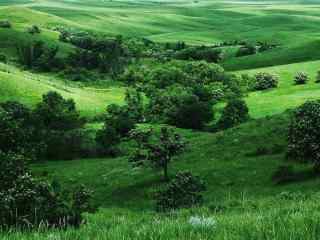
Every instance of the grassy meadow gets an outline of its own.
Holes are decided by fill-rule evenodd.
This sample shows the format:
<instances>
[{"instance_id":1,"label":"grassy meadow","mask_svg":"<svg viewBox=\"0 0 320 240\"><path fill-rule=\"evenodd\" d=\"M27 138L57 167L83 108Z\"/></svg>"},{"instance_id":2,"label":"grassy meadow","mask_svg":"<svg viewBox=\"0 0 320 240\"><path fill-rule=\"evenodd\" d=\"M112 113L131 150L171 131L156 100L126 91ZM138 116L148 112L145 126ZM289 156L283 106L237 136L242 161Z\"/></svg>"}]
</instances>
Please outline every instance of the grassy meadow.
<instances>
[{"instance_id":1,"label":"grassy meadow","mask_svg":"<svg viewBox=\"0 0 320 240\"><path fill-rule=\"evenodd\" d=\"M291 110L307 101L320 98L320 83L315 82L316 75L320 68L320 1L314 0L297 1L185 0L133 1L103 0L0 0L0 19L8 19L14 26L10 29L0 28L0 52L10 57L8 63L0 63L0 102L15 100L33 108L40 101L43 94L52 90L74 100L81 115L90 119L105 112L107 105L114 103L123 104L126 87L115 80L100 80L92 84L72 82L55 72L41 73L25 70L16 64L16 44L36 39L60 46L60 54L65 55L74 49L72 45L58 41L59 34L53 28L59 26L112 36L120 34L126 37L144 38L161 43L183 41L192 45L211 45L219 42L237 40L271 42L278 45L275 49L253 55L235 58L233 47L226 47L221 65L230 73L255 75L258 71L279 74L279 87L271 90L251 92L245 98L249 108L251 120L237 127L214 133L177 129L188 142L188 150L172 163L169 172L172 176L183 168L202 176L207 183L203 207L157 215L152 200L155 189L163 185L160 174L149 169L131 168L125 155L117 158L59 160L34 164L32 168L37 176L46 176L50 179L58 179L69 187L84 184L94 190L94 202L100 206L98 213L86 215L87 223L78 229L56 230L40 230L29 232L13 231L9 233L0 230L0 240L71 240L100 239L111 240L134 239L144 240L199 239L236 240L244 239L315 240L319 238L320 228L319 189L320 179L312 174L311 166L286 161L288 127L290 122ZM287 184L276 184L272 179L273 173L283 164L293 166L295 177L294 181ZM308 73L311 80L307 85L294 85L294 75L300 71ZM39 25L43 32L38 36L29 37L24 29L34 24ZM198 216L211 219L212 224L199 226L190 222L190 218ZM101 121L86 125L88 129L96 131L102 127Z\"/></svg>"}]
</instances>

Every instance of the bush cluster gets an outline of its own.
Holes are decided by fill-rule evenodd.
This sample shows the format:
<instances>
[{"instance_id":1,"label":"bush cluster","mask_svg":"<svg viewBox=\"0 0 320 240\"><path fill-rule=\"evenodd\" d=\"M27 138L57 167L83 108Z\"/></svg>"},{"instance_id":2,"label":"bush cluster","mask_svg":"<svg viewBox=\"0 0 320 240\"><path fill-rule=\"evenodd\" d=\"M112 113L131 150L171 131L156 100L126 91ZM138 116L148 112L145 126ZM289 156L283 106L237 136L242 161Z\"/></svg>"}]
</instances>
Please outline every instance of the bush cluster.
<instances>
[{"instance_id":1,"label":"bush cluster","mask_svg":"<svg viewBox=\"0 0 320 240\"><path fill-rule=\"evenodd\" d=\"M9 20L0 20L0 28L11 28L12 26Z\"/></svg>"},{"instance_id":2,"label":"bush cluster","mask_svg":"<svg viewBox=\"0 0 320 240\"><path fill-rule=\"evenodd\" d=\"M257 73L255 77L256 77L255 91L256 90L264 90L272 88L276 88L278 85L278 78L280 78L276 75L264 72L259 72L261 73Z\"/></svg>"},{"instance_id":3,"label":"bush cluster","mask_svg":"<svg viewBox=\"0 0 320 240\"><path fill-rule=\"evenodd\" d=\"M18 45L17 48L18 59L21 64L26 67L32 69L37 69L43 71L51 71L55 69L63 69L64 65L63 61L57 57L59 49L57 46L47 46L44 42L40 41L35 41L30 43Z\"/></svg>"},{"instance_id":4,"label":"bush cluster","mask_svg":"<svg viewBox=\"0 0 320 240\"><path fill-rule=\"evenodd\" d=\"M299 72L295 75L294 80L296 85L306 84L309 80L309 77L307 73L301 72Z\"/></svg>"},{"instance_id":5,"label":"bush cluster","mask_svg":"<svg viewBox=\"0 0 320 240\"><path fill-rule=\"evenodd\" d=\"M96 210L91 203L91 197L92 193L83 186L73 192L67 194L58 188L56 184L52 184L34 178L27 166L25 158L20 155L11 153L5 154L0 151L0 179L1 183L0 188L0 227L7 229L15 227L16 228L26 229L37 228L41 226L59 228L63 228L69 226L79 226L83 221L82 213Z\"/></svg>"},{"instance_id":6,"label":"bush cluster","mask_svg":"<svg viewBox=\"0 0 320 240\"><path fill-rule=\"evenodd\" d=\"M85 149L83 142L86 137L81 129L85 122L76 109L74 101L70 99L66 101L61 95L56 92L49 92L43 96L43 100L32 110L17 102L5 102L0 105L0 151L7 152L19 152L23 151L25 155L32 156L37 159L69 159L78 157L89 152Z\"/></svg>"},{"instance_id":7,"label":"bush cluster","mask_svg":"<svg viewBox=\"0 0 320 240\"><path fill-rule=\"evenodd\" d=\"M210 63L214 62L215 63L219 62L222 58L222 52L220 49L207 47L205 46L202 46L198 47L188 47L176 52L173 57L180 60L188 60L199 61L203 60Z\"/></svg>"},{"instance_id":8,"label":"bush cluster","mask_svg":"<svg viewBox=\"0 0 320 240\"><path fill-rule=\"evenodd\" d=\"M96 137L96 141L99 147L99 152L104 155L115 155L118 151L117 146L122 138L129 136L129 132L134 128L136 124L144 121L144 109L143 98L140 92L133 90L130 90L126 92L125 100L127 105L121 106L114 104L108 106L104 122L103 128L97 132Z\"/></svg>"},{"instance_id":9,"label":"bush cluster","mask_svg":"<svg viewBox=\"0 0 320 240\"><path fill-rule=\"evenodd\" d=\"M227 104L222 113L222 115L217 124L217 128L220 129L227 129L236 126L249 120L249 110L245 101L241 99L235 98L237 99L232 99L227 102Z\"/></svg>"},{"instance_id":10,"label":"bush cluster","mask_svg":"<svg viewBox=\"0 0 320 240\"><path fill-rule=\"evenodd\" d=\"M320 100L314 101L309 101L305 103L294 111L289 128L288 143L288 157L294 159L299 160L305 162L312 162L314 165L316 170L318 170L320 165L320 141L319 143L320 135Z\"/></svg>"},{"instance_id":11,"label":"bush cluster","mask_svg":"<svg viewBox=\"0 0 320 240\"><path fill-rule=\"evenodd\" d=\"M256 54L258 51L258 47L253 44L246 43L248 44L245 45L240 47L236 54L236 57L240 57L245 56Z\"/></svg>"},{"instance_id":12,"label":"bush cluster","mask_svg":"<svg viewBox=\"0 0 320 240\"><path fill-rule=\"evenodd\" d=\"M142 89L150 99L146 108L147 120L165 123L184 128L197 129L203 129L207 124L213 120L214 115L212 110L214 104L230 97L241 96L243 91L241 79L234 75L230 75L225 73L223 68L216 64L210 64L203 61L183 63L177 62L170 62L170 64L164 64L154 69L147 73L145 79L142 83Z\"/></svg>"},{"instance_id":13,"label":"bush cluster","mask_svg":"<svg viewBox=\"0 0 320 240\"><path fill-rule=\"evenodd\" d=\"M3 63L7 63L7 56L1 53L0 54L0 62Z\"/></svg>"},{"instance_id":14,"label":"bush cluster","mask_svg":"<svg viewBox=\"0 0 320 240\"><path fill-rule=\"evenodd\" d=\"M41 29L36 25L33 25L27 29L27 32L33 35L36 34L40 34L41 33Z\"/></svg>"},{"instance_id":15,"label":"bush cluster","mask_svg":"<svg viewBox=\"0 0 320 240\"><path fill-rule=\"evenodd\" d=\"M192 175L190 171L184 171L182 172L178 172L174 178L168 183L166 187L157 191L155 195L156 205L156 209L159 211L168 211L177 209L182 208L188 208L196 205L200 205L203 201L202 192L206 190L205 183L197 176Z\"/></svg>"}]
</instances>

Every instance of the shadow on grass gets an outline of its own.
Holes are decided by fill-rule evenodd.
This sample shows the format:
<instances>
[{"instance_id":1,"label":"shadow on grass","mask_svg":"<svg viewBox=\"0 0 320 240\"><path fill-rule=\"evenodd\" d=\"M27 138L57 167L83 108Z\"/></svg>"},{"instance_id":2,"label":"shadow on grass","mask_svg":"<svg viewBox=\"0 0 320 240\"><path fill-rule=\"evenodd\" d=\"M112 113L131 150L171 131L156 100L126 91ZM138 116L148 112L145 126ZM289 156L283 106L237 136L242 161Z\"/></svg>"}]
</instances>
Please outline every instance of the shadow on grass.
<instances>
[{"instance_id":1,"label":"shadow on grass","mask_svg":"<svg viewBox=\"0 0 320 240\"><path fill-rule=\"evenodd\" d=\"M285 166L281 166L275 173L272 178L274 182L278 185L282 185L293 184L301 182L309 181L320 177L320 174L312 169L300 170L299 171L295 170L294 171L292 167Z\"/></svg>"}]
</instances>

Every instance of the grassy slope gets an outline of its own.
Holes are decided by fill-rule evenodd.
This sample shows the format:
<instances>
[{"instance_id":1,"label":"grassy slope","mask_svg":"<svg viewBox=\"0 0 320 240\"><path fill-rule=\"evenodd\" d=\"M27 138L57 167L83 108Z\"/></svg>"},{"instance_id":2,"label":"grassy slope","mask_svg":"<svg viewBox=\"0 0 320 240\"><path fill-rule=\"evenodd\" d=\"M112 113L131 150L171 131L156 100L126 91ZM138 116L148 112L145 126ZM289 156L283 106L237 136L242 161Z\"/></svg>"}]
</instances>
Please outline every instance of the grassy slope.
<instances>
[{"instance_id":1,"label":"grassy slope","mask_svg":"<svg viewBox=\"0 0 320 240\"><path fill-rule=\"evenodd\" d=\"M98 89L85 87L81 87L81 85L76 85L66 84L66 82L51 76L47 76L39 74L32 74L32 73L20 70L11 66L0 63L0 101L15 100L26 104L31 107L32 107L40 101L43 94L49 91L56 91L62 94L66 98L73 98L77 105L77 107L81 112L83 116L93 117L104 112L107 105L113 103L122 103L124 93L124 89L117 87L112 87L105 89Z\"/></svg>"},{"instance_id":2,"label":"grassy slope","mask_svg":"<svg viewBox=\"0 0 320 240\"><path fill-rule=\"evenodd\" d=\"M189 149L174 162L170 168L170 174L172 175L179 170L189 170L202 176L208 182L208 189L205 202L207 206L213 203L222 203L230 196L237 199L244 195L248 199L257 200L270 197L285 190L291 190L307 192L312 192L320 180L312 181L301 181L291 185L277 186L272 182L271 177L276 168L284 163L285 159L287 126L289 113L252 121L239 127L215 134L196 132L185 130L179 130L189 142ZM152 192L157 185L161 184L161 174L147 169L132 169L125 157L114 159L97 159L56 162L51 162L34 166L39 175L44 171L48 171L54 177L61 179L69 185L84 183L96 190L95 198L98 203L105 207L124 208L140 210L152 209L151 200ZM260 155L256 154L258 148L266 148L271 153ZM295 166L300 170L299 174L307 173L308 166Z\"/></svg>"},{"instance_id":3,"label":"grassy slope","mask_svg":"<svg viewBox=\"0 0 320 240\"><path fill-rule=\"evenodd\" d=\"M156 2L152 1L124 2L120 1L110 2L76 0L71 2L67 1L60 1L56 4L48 1L42 1L28 6L37 11L47 13L80 25L84 28L111 34L120 34L128 36L145 37L157 41L164 42L182 40L190 43L207 44L229 40L270 41L280 44L279 48L266 53L226 61L222 64L229 70L236 70L291 63L320 59L318 51L319 45L319 34L317 30L320 22L320 16L317 5L305 4L298 5L282 1L278 4L257 3L245 4L241 1L224 3L213 1L202 1L197 3L190 1L180 1L172 2L168 1Z\"/></svg>"},{"instance_id":4,"label":"grassy slope","mask_svg":"<svg viewBox=\"0 0 320 240\"><path fill-rule=\"evenodd\" d=\"M38 73L31 73L26 71L22 71L10 64L8 65L0 63L0 101L15 100L22 102L32 107L40 101L43 94L53 90L59 92L65 97L74 99L83 116L91 118L104 112L107 105L113 103L122 103L125 90L116 86L103 88L87 88L77 84L69 84L61 79L57 79L53 74L46 75ZM70 21L51 15L33 10L29 8L21 6L0 7L1 19L8 19L13 25L11 29L0 29L0 52L5 54L9 57L10 62L14 62L16 58L16 46L34 40L39 40L43 41L48 45L58 45L60 55L65 55L72 50L72 46L58 41L58 33L51 30L51 27L64 25L70 27L74 27L81 28L81 26ZM35 35L31 35L26 32L26 28L34 24L38 24L42 30L41 34Z\"/></svg>"},{"instance_id":5,"label":"grassy slope","mask_svg":"<svg viewBox=\"0 0 320 240\"><path fill-rule=\"evenodd\" d=\"M205 178L208 183L208 189L205 200L205 207L220 206L227 207L226 211L218 214L209 210L198 210L168 217L164 216L156 216L149 212L141 214L141 210L152 210L151 195L156 186L160 184L160 175L148 170L130 168L126 158L108 159L86 159L71 161L43 163L33 167L38 174L48 171L53 178L59 178L69 186L84 183L95 190L95 201L103 206L108 208L89 218L89 224L78 231L56 232L37 234L0 235L4 239L159 239L316 239L319 229L313 228L314 221L319 221L319 215L314 211L318 198L297 203L278 199L279 193L286 191L313 193L319 184L320 179L307 178L309 167L296 165L298 182L277 187L271 180L272 174L279 165L283 164L285 157L286 136L289 119L288 113L276 114L300 104L306 100L318 98L320 85L313 83L303 86L293 86L293 75L298 71L303 70L311 74L313 80L320 62L314 61L266 68L249 70L249 73L264 71L279 73L281 77L279 88L271 91L252 93L247 99L252 117L260 118L230 130L215 134L179 130L190 142L189 150L181 156L170 168L171 175L182 169L189 169ZM5 33L0 28L0 41L9 37L22 35L21 40L25 40L24 30L27 25L40 22L43 16L43 26L47 27L59 23L74 26L80 26L85 29L93 28L108 33L122 33L145 36L160 41L183 39L191 43L205 43L234 38L236 34L242 39L277 39L286 45L264 54L234 60L223 63L229 70L235 70L298 62L320 58L315 50L318 46L318 36L315 30L319 20L317 10L313 10L313 5L301 7L299 12L295 7L262 5L262 9L255 5L231 5L220 10L206 2L190 8L184 3L172 6L141 2L129 6L124 2L110 2L107 9L104 2L92 0L89 8L86 2L71 2L59 9L56 2L38 1L32 5L32 9L12 7L20 10L17 14L0 8L0 12L15 23L14 28ZM29 105L34 105L45 91L55 89L65 96L74 98L84 115L91 116L103 110L108 102L122 102L122 89L99 90L68 86L59 79L20 71L9 66L11 73L6 73L7 65L0 65L0 92L1 100L20 100ZM187 223L189 216L195 214L213 215L217 217L219 229L216 231L193 228ZM45 37L56 42L57 34L45 29ZM267 148L271 153L258 156L256 152L259 147ZM27 13L37 16L28 21ZM4 50L13 55L13 50L6 47ZM264 118L267 114L273 117Z\"/></svg>"},{"instance_id":6,"label":"grassy slope","mask_svg":"<svg viewBox=\"0 0 320 240\"><path fill-rule=\"evenodd\" d=\"M247 98L247 102L249 106L251 115L256 118L280 113L290 108L294 108L309 100L319 99L320 89L320 85L315 82L316 75L320 68L320 61L315 61L311 62L307 62L285 65L248 70L238 72L239 74L246 73L253 75L258 72L266 72L278 74L280 77L279 82L279 86L277 89L251 93ZM294 85L294 75L300 71L306 72L310 77L310 82L305 85Z\"/></svg>"}]
</instances>

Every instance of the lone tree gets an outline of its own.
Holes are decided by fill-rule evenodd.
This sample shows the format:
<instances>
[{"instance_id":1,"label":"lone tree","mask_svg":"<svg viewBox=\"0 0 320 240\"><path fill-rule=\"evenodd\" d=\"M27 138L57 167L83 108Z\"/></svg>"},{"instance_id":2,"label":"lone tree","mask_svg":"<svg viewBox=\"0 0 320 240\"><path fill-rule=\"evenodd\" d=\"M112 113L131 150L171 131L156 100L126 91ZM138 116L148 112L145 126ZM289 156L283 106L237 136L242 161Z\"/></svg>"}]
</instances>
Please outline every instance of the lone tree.
<instances>
[{"instance_id":1,"label":"lone tree","mask_svg":"<svg viewBox=\"0 0 320 240\"><path fill-rule=\"evenodd\" d=\"M298 160L304 162L312 162L316 171L319 172L320 168L320 141L319 143L320 135L320 100L315 101L310 101L303 104L303 105L296 109L292 118L291 123L289 127L288 144L288 157L292 159Z\"/></svg>"},{"instance_id":2,"label":"lone tree","mask_svg":"<svg viewBox=\"0 0 320 240\"><path fill-rule=\"evenodd\" d=\"M134 152L130 159L130 161L137 165L145 165L149 164L153 167L158 169L162 169L165 182L169 180L168 173L168 166L175 156L182 152L185 149L186 143L179 134L170 129L166 127L162 127L159 135L155 134L152 129L143 130L139 129L135 130L131 132L131 137L136 141L137 147Z\"/></svg>"}]
</instances>

